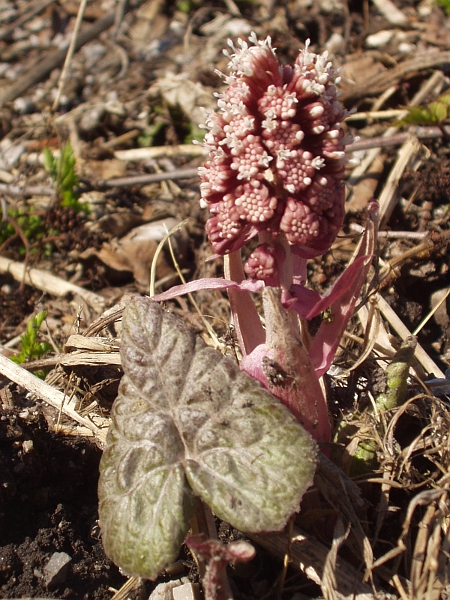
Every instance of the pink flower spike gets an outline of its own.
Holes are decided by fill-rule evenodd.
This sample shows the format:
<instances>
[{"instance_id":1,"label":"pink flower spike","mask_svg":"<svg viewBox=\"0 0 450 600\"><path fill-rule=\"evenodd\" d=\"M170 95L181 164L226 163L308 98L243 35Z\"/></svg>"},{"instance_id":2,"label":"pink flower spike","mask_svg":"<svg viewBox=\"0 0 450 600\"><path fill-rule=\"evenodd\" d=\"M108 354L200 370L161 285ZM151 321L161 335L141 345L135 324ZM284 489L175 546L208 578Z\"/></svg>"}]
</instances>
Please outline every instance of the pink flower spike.
<instances>
[{"instance_id":1,"label":"pink flower spike","mask_svg":"<svg viewBox=\"0 0 450 600\"><path fill-rule=\"evenodd\" d=\"M204 143L209 152L209 158L199 170L202 206L209 208L211 215L206 228L214 252L223 255L237 250L258 233L269 231L274 238L282 236L306 258L324 253L332 244L341 226L344 214L344 187L345 146L350 140L344 134L341 123L347 114L337 99L336 76L326 53L318 56L310 51L308 42L293 66L281 67L269 38L259 42L252 33L249 43L239 40L236 48L230 41L232 53L228 52L230 75L225 77L226 87L218 101L218 112L209 114L206 123L208 129Z\"/></svg>"}]
</instances>

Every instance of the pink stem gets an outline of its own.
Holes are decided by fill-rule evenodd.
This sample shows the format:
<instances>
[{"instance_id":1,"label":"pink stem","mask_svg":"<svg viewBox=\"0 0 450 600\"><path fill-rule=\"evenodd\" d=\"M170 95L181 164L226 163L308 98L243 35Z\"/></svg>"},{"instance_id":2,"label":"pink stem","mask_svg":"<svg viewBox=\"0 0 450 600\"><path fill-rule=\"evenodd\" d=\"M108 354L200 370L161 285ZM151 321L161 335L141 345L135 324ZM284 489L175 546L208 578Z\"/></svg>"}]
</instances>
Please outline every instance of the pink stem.
<instances>
[{"instance_id":1,"label":"pink stem","mask_svg":"<svg viewBox=\"0 0 450 600\"><path fill-rule=\"evenodd\" d=\"M228 289L228 296L233 317L235 330L243 357L250 353L259 345L264 343L265 339L265 333L251 296L250 292L230 289ZM240 249L239 250L224 256L224 272L225 278L240 283L246 278L242 266Z\"/></svg>"}]
</instances>

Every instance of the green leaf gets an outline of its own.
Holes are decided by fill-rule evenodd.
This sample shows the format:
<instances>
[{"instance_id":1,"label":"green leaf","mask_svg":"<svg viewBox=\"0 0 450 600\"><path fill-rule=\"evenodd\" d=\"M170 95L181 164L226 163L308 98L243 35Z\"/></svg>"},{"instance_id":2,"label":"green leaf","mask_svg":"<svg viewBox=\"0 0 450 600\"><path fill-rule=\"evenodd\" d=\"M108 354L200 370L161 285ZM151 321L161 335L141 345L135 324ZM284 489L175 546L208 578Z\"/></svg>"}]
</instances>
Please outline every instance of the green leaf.
<instances>
[{"instance_id":1,"label":"green leaf","mask_svg":"<svg viewBox=\"0 0 450 600\"><path fill-rule=\"evenodd\" d=\"M44 168L49 173L56 184L58 194L60 197L60 205L64 207L70 207L76 211L82 211L89 212L89 207L88 203L79 203L79 195L74 192L79 183L79 178L75 170L76 160L70 143L66 143L60 152L58 160L47 147L43 149L44 162Z\"/></svg>"},{"instance_id":2,"label":"green leaf","mask_svg":"<svg viewBox=\"0 0 450 600\"><path fill-rule=\"evenodd\" d=\"M57 173L57 163L55 158L51 151L48 147L44 147L43 152L44 170L54 179L56 179Z\"/></svg>"},{"instance_id":3,"label":"green leaf","mask_svg":"<svg viewBox=\"0 0 450 600\"><path fill-rule=\"evenodd\" d=\"M317 451L316 444L287 409L257 382L239 369L233 360L208 347L178 318L166 312L151 299L137 298L130 303L123 317L121 352L124 375L112 413L112 422L100 468L100 519L106 552L127 574L153 579L169 563L175 560L195 507L192 491L209 505L218 516L243 531L256 532L281 529L292 513L299 509L301 497L312 482Z\"/></svg>"},{"instance_id":4,"label":"green leaf","mask_svg":"<svg viewBox=\"0 0 450 600\"><path fill-rule=\"evenodd\" d=\"M114 409L114 418L108 438L108 445L102 457L99 490L99 508L104 547L108 556L128 574L154 579L165 566L176 559L180 547L187 533L190 519L194 512L194 505L181 463L182 445L170 420L161 414L155 415L140 399L139 390L125 380ZM136 398L136 402L130 402L130 396Z\"/></svg>"},{"instance_id":5,"label":"green leaf","mask_svg":"<svg viewBox=\"0 0 450 600\"><path fill-rule=\"evenodd\" d=\"M398 126L410 124L425 125L440 124L449 118L450 110L450 93L446 92L437 99L426 106L405 107L408 112L409 113L395 124Z\"/></svg>"},{"instance_id":6,"label":"green leaf","mask_svg":"<svg viewBox=\"0 0 450 600\"><path fill-rule=\"evenodd\" d=\"M37 336L38 332L47 315L47 311L45 310L38 313L28 321L26 330L21 337L21 349L18 355L11 357L12 361L18 364L41 357L48 351L52 349L52 345L47 342L37 342Z\"/></svg>"},{"instance_id":7,"label":"green leaf","mask_svg":"<svg viewBox=\"0 0 450 600\"><path fill-rule=\"evenodd\" d=\"M437 4L443 8L444 8L445 11L447 15L450 15L450 0L437 0Z\"/></svg>"}]
</instances>

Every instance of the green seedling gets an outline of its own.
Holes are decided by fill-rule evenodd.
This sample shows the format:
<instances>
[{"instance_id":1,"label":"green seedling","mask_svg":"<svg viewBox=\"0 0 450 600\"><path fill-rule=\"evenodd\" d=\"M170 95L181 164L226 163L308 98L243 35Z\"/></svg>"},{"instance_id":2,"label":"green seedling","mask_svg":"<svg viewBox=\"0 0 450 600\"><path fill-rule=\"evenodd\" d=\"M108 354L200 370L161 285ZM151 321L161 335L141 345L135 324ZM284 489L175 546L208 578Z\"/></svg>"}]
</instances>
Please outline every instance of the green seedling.
<instances>
[{"instance_id":1,"label":"green seedling","mask_svg":"<svg viewBox=\"0 0 450 600\"><path fill-rule=\"evenodd\" d=\"M13 237L19 235L23 243L18 249L19 256L27 256L27 251L31 254L43 251L45 257L51 257L54 247L50 241L43 242L44 239L59 235L58 231L54 228L47 226L42 217L34 212L32 208L22 207L18 209L8 208L8 219L0 224L0 246L6 243ZM89 212L89 204L79 202L79 194L75 191L79 183L79 179L75 171L75 160L70 144L66 144L62 150L59 157L54 156L48 148L44 148L44 168L56 183L59 202L61 207L67 207L77 212Z\"/></svg>"},{"instance_id":2,"label":"green seedling","mask_svg":"<svg viewBox=\"0 0 450 600\"><path fill-rule=\"evenodd\" d=\"M450 15L450 0L437 0L437 4L444 9L444 10L447 15Z\"/></svg>"},{"instance_id":3,"label":"green seedling","mask_svg":"<svg viewBox=\"0 0 450 600\"><path fill-rule=\"evenodd\" d=\"M400 407L407 399L407 382L417 343L417 338L411 336L404 341L386 369L385 374L386 378L384 391L377 395L375 402L376 407L381 413ZM356 475L373 471L377 466L377 444L374 438L360 441L353 455L351 467L351 475ZM350 438L357 429L351 422L342 427L337 435L338 439L344 440ZM381 419L376 426L377 432L381 438L384 434L383 422Z\"/></svg>"},{"instance_id":4,"label":"green seedling","mask_svg":"<svg viewBox=\"0 0 450 600\"><path fill-rule=\"evenodd\" d=\"M51 256L53 248L52 243L42 243L43 238L56 234L56 232L46 230L43 218L27 208L15 209L11 208L7 210L9 219L0 224L0 247L17 234L17 228L20 229L30 248L30 254L39 253L43 252L45 257ZM26 256L27 250L23 244L18 248L18 252L21 257Z\"/></svg>"},{"instance_id":5,"label":"green seedling","mask_svg":"<svg viewBox=\"0 0 450 600\"><path fill-rule=\"evenodd\" d=\"M62 149L60 155L56 156L51 152L49 148L44 148L43 153L45 170L51 176L57 187L57 191L61 206L71 208L78 212L82 211L87 212L90 210L88 204L79 202L79 194L75 191L79 183L79 179L75 169L76 161L70 143L66 143Z\"/></svg>"},{"instance_id":6,"label":"green seedling","mask_svg":"<svg viewBox=\"0 0 450 600\"><path fill-rule=\"evenodd\" d=\"M27 328L23 335L21 337L21 348L18 355L11 357L12 361L18 364L20 364L41 358L45 353L52 349L52 346L47 342L38 340L38 334L42 324L47 316L47 311L45 310L38 313L28 321ZM39 372L34 373L42 378L45 373Z\"/></svg>"},{"instance_id":7,"label":"green seedling","mask_svg":"<svg viewBox=\"0 0 450 600\"><path fill-rule=\"evenodd\" d=\"M450 93L448 90L436 100L425 106L404 107L408 111L407 115L396 123L397 126L410 125L441 125L449 118L450 112ZM450 0L445 0L449 6L450 6Z\"/></svg>"}]
</instances>

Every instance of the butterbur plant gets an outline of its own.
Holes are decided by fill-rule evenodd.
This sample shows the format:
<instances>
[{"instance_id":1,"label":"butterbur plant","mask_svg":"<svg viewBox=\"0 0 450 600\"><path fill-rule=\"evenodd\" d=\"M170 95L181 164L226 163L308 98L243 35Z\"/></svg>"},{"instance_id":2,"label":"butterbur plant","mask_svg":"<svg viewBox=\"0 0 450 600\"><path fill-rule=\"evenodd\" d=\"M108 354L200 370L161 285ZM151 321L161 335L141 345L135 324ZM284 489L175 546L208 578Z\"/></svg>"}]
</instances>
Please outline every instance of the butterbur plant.
<instances>
[{"instance_id":1,"label":"butterbur plant","mask_svg":"<svg viewBox=\"0 0 450 600\"><path fill-rule=\"evenodd\" d=\"M341 124L346 115L337 98L337 77L326 55L315 55L306 44L293 65L281 66L269 39L258 41L253 33L248 43L240 40L228 55L230 75L225 77L225 91L218 96L218 112L207 116L205 143L210 155L200 171L202 205L211 212L206 228L215 256L225 257L225 278L209 278L178 286L156 297L134 299L124 312L121 351L124 374L112 412L112 421L102 462L99 490L101 525L106 552L127 574L154 579L167 563L174 560L202 499L219 518L246 533L280 530L299 507L302 496L312 482L319 442L324 450L331 437L327 405L318 379L329 367L367 274L373 251L377 206L371 206L366 230L353 259L330 290L322 296L306 287L306 261L329 250L344 219L344 177L346 137ZM239 366L231 359L204 345L179 318L164 311L157 302L200 289L226 289L243 358ZM208 541L198 544L190 539L207 561L221 562L221 569L209 571L212 589L217 581L223 590L224 563L238 558ZM327 314L313 337L309 332L307 322L327 310ZM262 292L265 328L253 302L252 292ZM255 237L257 245L243 265L240 249Z\"/></svg>"},{"instance_id":2,"label":"butterbur plant","mask_svg":"<svg viewBox=\"0 0 450 600\"><path fill-rule=\"evenodd\" d=\"M200 171L201 203L211 211L206 227L214 253L225 258L225 279L205 279L176 287L154 298L164 301L179 294L200 289L227 289L235 328L243 356L240 367L257 379L287 405L309 432L320 442L330 442L330 428L327 406L318 379L330 366L367 274L373 254L376 222L376 203L370 206L367 227L353 260L333 286L322 296L306 287L307 259L318 256L329 250L342 224L344 213L344 170L346 162L345 147L350 140L344 133L341 123L347 114L338 100L336 85L338 78L326 53L318 55L310 51L308 42L292 66L281 66L269 38L259 42L253 34L248 43L240 40L229 55L230 76L224 76L226 88L218 97L218 111L207 116L205 142L210 157ZM280 291L280 300L272 298L265 301L265 331L250 294L272 286ZM309 335L307 322L326 311L328 315L314 336ZM255 237L259 243L243 265L240 249Z\"/></svg>"}]
</instances>

